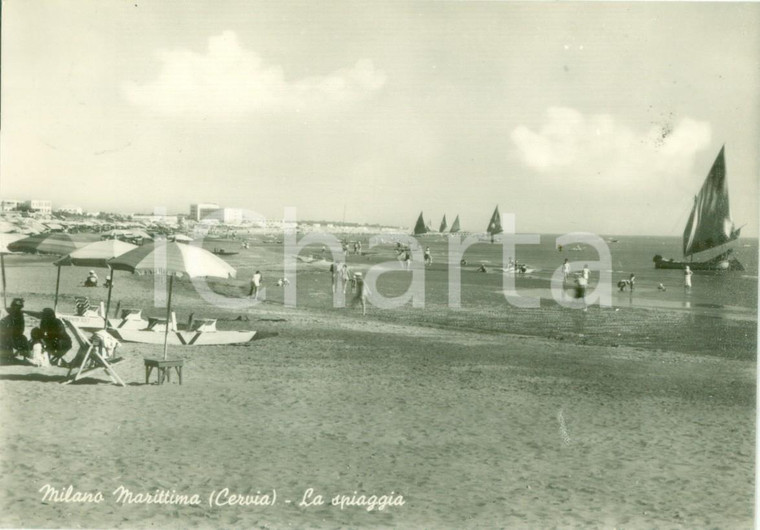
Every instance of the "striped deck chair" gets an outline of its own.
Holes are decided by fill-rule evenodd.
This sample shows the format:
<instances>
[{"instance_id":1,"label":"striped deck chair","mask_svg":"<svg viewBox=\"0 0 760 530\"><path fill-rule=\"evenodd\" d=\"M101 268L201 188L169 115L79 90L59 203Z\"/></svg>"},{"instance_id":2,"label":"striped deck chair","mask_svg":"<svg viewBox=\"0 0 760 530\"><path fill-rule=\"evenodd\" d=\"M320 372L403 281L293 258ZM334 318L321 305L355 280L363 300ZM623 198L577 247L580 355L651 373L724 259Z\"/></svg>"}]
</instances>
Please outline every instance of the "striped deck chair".
<instances>
[{"instance_id":1,"label":"striped deck chair","mask_svg":"<svg viewBox=\"0 0 760 530\"><path fill-rule=\"evenodd\" d=\"M116 358L106 360L106 356L100 350L100 346L94 345L90 339L71 321L63 319L64 324L79 345L79 349L74 360L82 359L78 366L70 368L65 380L61 384L67 384L75 382L87 373L100 368L104 370L114 384L126 386L124 382L116 372L112 366L124 359ZM71 374L76 369L76 374L71 378Z\"/></svg>"},{"instance_id":2,"label":"striped deck chair","mask_svg":"<svg viewBox=\"0 0 760 530\"><path fill-rule=\"evenodd\" d=\"M75 300L76 315L81 316L85 315L85 314L90 308L90 303L88 297L76 297Z\"/></svg>"}]
</instances>

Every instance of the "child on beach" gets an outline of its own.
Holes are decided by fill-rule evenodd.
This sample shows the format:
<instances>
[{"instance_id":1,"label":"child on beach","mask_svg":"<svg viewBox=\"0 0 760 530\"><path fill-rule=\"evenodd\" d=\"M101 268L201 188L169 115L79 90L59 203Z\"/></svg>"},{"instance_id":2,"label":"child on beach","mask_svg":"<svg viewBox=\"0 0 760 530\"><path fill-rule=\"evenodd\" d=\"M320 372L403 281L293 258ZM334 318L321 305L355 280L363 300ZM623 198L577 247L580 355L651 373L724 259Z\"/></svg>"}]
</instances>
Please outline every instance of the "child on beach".
<instances>
[{"instance_id":1,"label":"child on beach","mask_svg":"<svg viewBox=\"0 0 760 530\"><path fill-rule=\"evenodd\" d=\"M429 247L426 247L424 254L424 261L427 266L432 265L432 257L431 252Z\"/></svg>"},{"instance_id":2,"label":"child on beach","mask_svg":"<svg viewBox=\"0 0 760 530\"><path fill-rule=\"evenodd\" d=\"M684 286L687 291L691 290L692 285L691 281L693 273L690 269L691 268L687 265L684 270Z\"/></svg>"},{"instance_id":3,"label":"child on beach","mask_svg":"<svg viewBox=\"0 0 760 530\"><path fill-rule=\"evenodd\" d=\"M576 284L575 295L576 299L580 299L582 301L584 310L585 312L587 309L585 297L586 295L586 290L588 285L588 281L585 276L582 274L576 278Z\"/></svg>"},{"instance_id":4,"label":"child on beach","mask_svg":"<svg viewBox=\"0 0 760 530\"><path fill-rule=\"evenodd\" d=\"M29 363L37 367L49 367L50 363L48 355L43 342L44 334L37 326L31 330L31 349L28 355L27 360Z\"/></svg>"},{"instance_id":5,"label":"child on beach","mask_svg":"<svg viewBox=\"0 0 760 530\"><path fill-rule=\"evenodd\" d=\"M340 269L339 277L342 285L342 290L344 296L346 293L348 282L349 284L350 276L349 269L346 263L342 263Z\"/></svg>"},{"instance_id":6,"label":"child on beach","mask_svg":"<svg viewBox=\"0 0 760 530\"><path fill-rule=\"evenodd\" d=\"M364 280L362 273L356 272L354 278L355 290L356 294L351 304L351 308L355 307L356 303L361 303L362 309L362 314L366 316L366 302L370 295L370 291Z\"/></svg>"},{"instance_id":7,"label":"child on beach","mask_svg":"<svg viewBox=\"0 0 760 530\"><path fill-rule=\"evenodd\" d=\"M258 299L258 294L261 284L262 277L261 272L257 270L252 277L251 282L251 288L249 293L249 297L253 296L255 301Z\"/></svg>"}]
</instances>

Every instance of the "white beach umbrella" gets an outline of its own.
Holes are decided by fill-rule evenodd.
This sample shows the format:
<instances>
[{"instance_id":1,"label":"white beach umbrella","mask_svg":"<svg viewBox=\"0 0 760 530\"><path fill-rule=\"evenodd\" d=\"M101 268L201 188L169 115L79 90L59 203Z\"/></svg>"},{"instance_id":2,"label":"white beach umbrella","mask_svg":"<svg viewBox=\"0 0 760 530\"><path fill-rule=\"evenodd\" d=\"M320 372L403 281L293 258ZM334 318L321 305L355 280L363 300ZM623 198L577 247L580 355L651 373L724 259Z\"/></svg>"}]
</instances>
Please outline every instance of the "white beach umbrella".
<instances>
[{"instance_id":1,"label":"white beach umbrella","mask_svg":"<svg viewBox=\"0 0 760 530\"><path fill-rule=\"evenodd\" d=\"M174 275L182 274L192 278L197 277L210 277L235 278L236 270L226 262L205 249L195 246L162 240L153 243L141 246L118 257L108 262L111 268L115 270L124 270L136 273L168 274L169 278L169 287L164 348L164 360L167 356L168 335L171 312L171 300Z\"/></svg>"},{"instance_id":2,"label":"white beach umbrella","mask_svg":"<svg viewBox=\"0 0 760 530\"><path fill-rule=\"evenodd\" d=\"M91 267L109 267L108 261L138 247L135 245L117 240L101 240L87 245L78 249L53 263L58 269L54 309L57 307L60 277L60 267L69 265ZM106 313L104 316L107 328L107 321L110 308L111 294L114 278L113 272L110 280L106 308Z\"/></svg>"}]
</instances>

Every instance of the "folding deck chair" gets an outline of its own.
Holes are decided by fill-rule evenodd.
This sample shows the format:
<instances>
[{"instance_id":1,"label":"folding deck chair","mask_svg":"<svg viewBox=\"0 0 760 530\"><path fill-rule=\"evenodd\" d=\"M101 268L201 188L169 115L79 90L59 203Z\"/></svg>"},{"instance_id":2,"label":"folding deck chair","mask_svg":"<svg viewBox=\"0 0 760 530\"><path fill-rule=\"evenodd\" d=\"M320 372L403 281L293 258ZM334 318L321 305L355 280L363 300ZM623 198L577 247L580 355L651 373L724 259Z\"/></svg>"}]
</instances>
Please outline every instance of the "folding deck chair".
<instances>
[{"instance_id":1,"label":"folding deck chair","mask_svg":"<svg viewBox=\"0 0 760 530\"><path fill-rule=\"evenodd\" d=\"M100 346L94 345L88 337L72 322L66 319L62 319L66 327L71 333L75 340L79 344L79 348L74 359L78 359L84 350L85 352L81 362L78 367L70 367L65 380L61 384L68 384L77 381L85 374L102 367L106 373L114 384L118 384L122 386L126 386L124 382L111 365L119 362L124 359L119 358L107 360L102 351ZM73 370L77 370L75 376L71 377Z\"/></svg>"}]
</instances>

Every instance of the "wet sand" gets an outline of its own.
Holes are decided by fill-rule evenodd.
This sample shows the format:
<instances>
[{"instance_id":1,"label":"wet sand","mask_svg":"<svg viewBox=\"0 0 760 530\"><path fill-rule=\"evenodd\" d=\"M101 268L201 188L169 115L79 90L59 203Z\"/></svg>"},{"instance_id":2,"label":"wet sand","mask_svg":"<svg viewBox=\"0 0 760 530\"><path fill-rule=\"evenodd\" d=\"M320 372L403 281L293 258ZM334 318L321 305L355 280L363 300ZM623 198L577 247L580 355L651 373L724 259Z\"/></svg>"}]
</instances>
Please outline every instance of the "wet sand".
<instances>
[{"instance_id":1,"label":"wet sand","mask_svg":"<svg viewBox=\"0 0 760 530\"><path fill-rule=\"evenodd\" d=\"M499 330L488 301L476 310L466 297L463 310L444 311L433 303L423 311L371 309L366 318L358 310L332 309L315 294L330 288L323 271L299 275L299 288L320 302L287 309L278 301L279 291L267 283L271 301L243 311L211 309L182 281L173 296L180 322L189 315L249 319L219 321L219 329L256 329L262 338L247 345L192 348L170 347L170 357L185 359L184 384L145 385L143 358L160 356L160 346L125 343L118 352L127 359L115 367L129 386L117 387L100 371L76 385L60 385L65 369L0 366L2 401L2 527L11 527L393 527L416 528L535 527L752 527L754 480L755 361L744 353L744 344L722 346L727 355L636 346L611 337L615 309L590 308L591 326L552 308L540 308L531 318L518 312ZM30 310L50 305L55 282L54 268L34 262L9 271L9 295L23 292ZM119 503L112 493L121 486L135 493L172 492L199 496L201 505ZM150 279L123 275L113 293L123 306L148 307L152 296ZM403 496L404 505L369 511L364 507L328 505L336 494ZM209 506L209 495L224 488L233 493L278 496L274 506ZM54 502L38 491L45 485L104 495L101 503ZM71 303L84 269L63 270L62 309ZM238 281L215 286L216 291L238 296L246 289L246 270ZM519 333L520 319L532 319L554 333ZM324 497L326 505L298 506L308 488ZM276 265L261 268L269 282L276 276ZM162 308L146 311L159 317Z\"/></svg>"}]
</instances>

